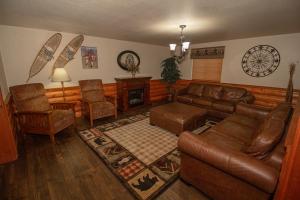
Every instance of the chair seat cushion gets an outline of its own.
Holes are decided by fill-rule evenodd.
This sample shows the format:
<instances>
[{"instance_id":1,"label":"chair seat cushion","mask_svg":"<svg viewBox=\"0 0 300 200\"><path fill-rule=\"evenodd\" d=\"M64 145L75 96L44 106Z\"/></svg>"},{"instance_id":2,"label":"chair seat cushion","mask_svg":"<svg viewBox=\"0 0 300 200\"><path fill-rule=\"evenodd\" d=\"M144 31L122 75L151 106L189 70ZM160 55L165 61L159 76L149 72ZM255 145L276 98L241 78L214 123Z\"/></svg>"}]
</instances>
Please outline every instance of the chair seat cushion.
<instances>
[{"instance_id":1,"label":"chair seat cushion","mask_svg":"<svg viewBox=\"0 0 300 200\"><path fill-rule=\"evenodd\" d=\"M196 97L198 98L193 98L193 103L196 104L206 106L212 106L213 98L209 97Z\"/></svg>"},{"instance_id":2,"label":"chair seat cushion","mask_svg":"<svg viewBox=\"0 0 300 200\"><path fill-rule=\"evenodd\" d=\"M52 111L51 116L53 123L55 131L56 132L58 132L74 123L74 112L70 109L68 110L53 110L53 113Z\"/></svg>"},{"instance_id":3,"label":"chair seat cushion","mask_svg":"<svg viewBox=\"0 0 300 200\"><path fill-rule=\"evenodd\" d=\"M114 115L115 111L115 105L110 102L106 101L104 102L96 102L92 103L92 115L94 119L100 118L101 117Z\"/></svg>"},{"instance_id":4,"label":"chair seat cushion","mask_svg":"<svg viewBox=\"0 0 300 200\"><path fill-rule=\"evenodd\" d=\"M212 106L214 109L225 112L232 113L234 112L235 108L235 107L234 103L228 101L220 100L215 100L214 102L213 100Z\"/></svg>"}]
</instances>

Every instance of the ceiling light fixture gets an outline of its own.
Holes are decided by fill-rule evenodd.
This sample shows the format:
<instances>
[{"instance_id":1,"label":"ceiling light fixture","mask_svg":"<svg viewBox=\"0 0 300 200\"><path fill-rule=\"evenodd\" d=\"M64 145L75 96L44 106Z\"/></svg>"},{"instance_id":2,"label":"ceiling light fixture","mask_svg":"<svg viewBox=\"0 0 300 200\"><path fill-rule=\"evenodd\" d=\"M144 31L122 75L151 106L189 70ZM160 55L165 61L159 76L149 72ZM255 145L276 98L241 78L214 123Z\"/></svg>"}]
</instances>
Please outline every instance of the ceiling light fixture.
<instances>
[{"instance_id":1,"label":"ceiling light fixture","mask_svg":"<svg viewBox=\"0 0 300 200\"><path fill-rule=\"evenodd\" d=\"M187 55L190 44L190 42L185 41L185 36L183 35L183 31L185 27L186 29L186 25L180 25L179 28L181 29L180 38L179 50L179 55L176 55L176 50L177 44L174 43L170 44L169 45L171 53L171 55L175 57L178 63L180 63L184 60L186 55Z\"/></svg>"}]
</instances>

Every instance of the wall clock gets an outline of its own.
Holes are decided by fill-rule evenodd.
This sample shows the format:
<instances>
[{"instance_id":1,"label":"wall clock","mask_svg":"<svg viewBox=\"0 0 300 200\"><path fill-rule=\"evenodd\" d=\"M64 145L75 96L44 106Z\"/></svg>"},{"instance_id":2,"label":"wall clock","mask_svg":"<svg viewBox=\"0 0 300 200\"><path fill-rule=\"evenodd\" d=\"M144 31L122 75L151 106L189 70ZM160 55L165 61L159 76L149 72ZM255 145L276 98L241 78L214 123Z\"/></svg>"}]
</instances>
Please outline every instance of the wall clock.
<instances>
[{"instance_id":1,"label":"wall clock","mask_svg":"<svg viewBox=\"0 0 300 200\"><path fill-rule=\"evenodd\" d=\"M260 45L253 47L247 51L244 55L242 59L242 67L244 72L250 76L257 77L264 77L269 75L275 71L278 67L280 63L280 55L278 51L273 47L269 45Z\"/></svg>"},{"instance_id":2,"label":"wall clock","mask_svg":"<svg viewBox=\"0 0 300 200\"><path fill-rule=\"evenodd\" d=\"M127 50L125 50L120 53L117 58L118 65L123 69L127 71L129 71L130 66L138 67L140 64L140 59L137 53L133 51Z\"/></svg>"}]
</instances>

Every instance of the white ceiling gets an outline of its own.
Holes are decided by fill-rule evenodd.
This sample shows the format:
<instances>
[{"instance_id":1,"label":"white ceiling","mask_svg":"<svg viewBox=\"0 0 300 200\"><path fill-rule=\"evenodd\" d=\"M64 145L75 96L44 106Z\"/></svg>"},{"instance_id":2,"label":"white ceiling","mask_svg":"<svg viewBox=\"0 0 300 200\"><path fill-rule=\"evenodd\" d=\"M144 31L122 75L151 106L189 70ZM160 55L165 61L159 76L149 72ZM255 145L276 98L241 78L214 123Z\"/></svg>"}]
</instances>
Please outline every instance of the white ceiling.
<instances>
[{"instance_id":1,"label":"white ceiling","mask_svg":"<svg viewBox=\"0 0 300 200\"><path fill-rule=\"evenodd\" d=\"M188 24L185 33L187 40L196 43L241 38L287 33L300 32L300 0L0 0L0 24L38 28L56 31L79 33L96 36L162 45L166 45L171 42L177 42L179 33L178 24Z\"/></svg>"}]
</instances>

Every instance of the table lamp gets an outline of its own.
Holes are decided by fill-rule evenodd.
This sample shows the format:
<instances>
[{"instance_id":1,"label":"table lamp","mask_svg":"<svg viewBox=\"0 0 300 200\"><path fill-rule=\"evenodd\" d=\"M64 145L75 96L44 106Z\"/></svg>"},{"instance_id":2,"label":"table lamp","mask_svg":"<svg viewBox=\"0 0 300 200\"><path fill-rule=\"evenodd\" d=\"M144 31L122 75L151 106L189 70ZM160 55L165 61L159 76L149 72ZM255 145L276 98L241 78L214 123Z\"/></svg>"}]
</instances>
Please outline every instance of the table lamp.
<instances>
[{"instance_id":1,"label":"table lamp","mask_svg":"<svg viewBox=\"0 0 300 200\"><path fill-rule=\"evenodd\" d=\"M64 92L65 94L64 87L64 82L68 82L72 80L71 79L67 72L66 72L65 68L55 68L52 78L52 82L61 82L62 87L63 97L64 103L65 101L65 96Z\"/></svg>"}]
</instances>

